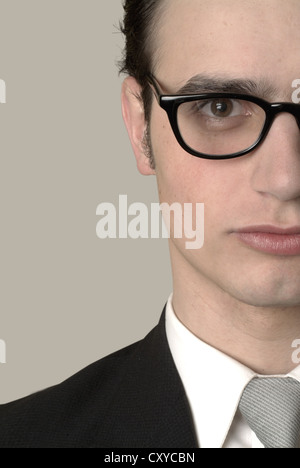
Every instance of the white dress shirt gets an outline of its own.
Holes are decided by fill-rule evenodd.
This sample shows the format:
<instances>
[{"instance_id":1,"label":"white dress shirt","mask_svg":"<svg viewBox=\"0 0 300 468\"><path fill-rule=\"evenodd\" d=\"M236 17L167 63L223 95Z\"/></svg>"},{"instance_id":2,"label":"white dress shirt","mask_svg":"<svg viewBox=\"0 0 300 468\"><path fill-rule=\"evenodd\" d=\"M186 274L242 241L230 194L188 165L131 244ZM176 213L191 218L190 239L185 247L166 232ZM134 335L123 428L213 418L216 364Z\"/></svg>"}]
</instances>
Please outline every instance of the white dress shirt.
<instances>
[{"instance_id":1,"label":"white dress shirt","mask_svg":"<svg viewBox=\"0 0 300 468\"><path fill-rule=\"evenodd\" d=\"M176 316L172 306L172 293L167 303L166 314L166 329L168 341L174 361L184 386L190 405L194 421L199 447L204 448L265 448L243 418L238 408L241 396L245 388L254 377L264 377L257 374L245 366L223 353L205 343L190 332L179 320ZM292 377L300 382L300 365L285 377Z\"/></svg>"}]
</instances>

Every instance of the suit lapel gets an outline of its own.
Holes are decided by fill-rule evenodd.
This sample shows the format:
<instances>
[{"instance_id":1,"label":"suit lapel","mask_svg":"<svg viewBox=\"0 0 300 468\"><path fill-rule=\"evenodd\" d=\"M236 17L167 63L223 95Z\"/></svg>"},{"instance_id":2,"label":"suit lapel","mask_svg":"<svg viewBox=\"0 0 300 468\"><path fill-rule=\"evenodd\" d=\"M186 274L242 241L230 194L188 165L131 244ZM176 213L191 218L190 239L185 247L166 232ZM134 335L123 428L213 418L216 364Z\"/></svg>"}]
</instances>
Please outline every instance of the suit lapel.
<instances>
[{"instance_id":1,"label":"suit lapel","mask_svg":"<svg viewBox=\"0 0 300 468\"><path fill-rule=\"evenodd\" d=\"M107 441L106 448L116 447L121 448L125 447L148 448L196 448L197 444L190 408L182 383L176 368L168 345L165 328L165 309L158 326L142 341L137 344L129 358L117 391L109 403L108 412L110 419L106 427Z\"/></svg>"}]
</instances>

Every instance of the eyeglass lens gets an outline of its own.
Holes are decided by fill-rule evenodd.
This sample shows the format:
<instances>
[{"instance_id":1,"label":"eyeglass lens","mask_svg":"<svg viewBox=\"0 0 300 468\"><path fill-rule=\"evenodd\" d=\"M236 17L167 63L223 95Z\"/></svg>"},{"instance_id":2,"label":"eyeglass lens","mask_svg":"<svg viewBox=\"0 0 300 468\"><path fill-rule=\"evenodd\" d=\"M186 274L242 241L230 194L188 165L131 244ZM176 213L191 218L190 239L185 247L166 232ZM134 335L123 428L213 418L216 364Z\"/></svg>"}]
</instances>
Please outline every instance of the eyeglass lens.
<instances>
[{"instance_id":1,"label":"eyeglass lens","mask_svg":"<svg viewBox=\"0 0 300 468\"><path fill-rule=\"evenodd\" d=\"M186 144L188 146L195 151L213 156L219 156L241 152L251 147L258 139L264 127L266 120L266 113L261 107L254 103L241 99L215 98L211 99L204 99L187 102L181 104L178 109L177 116L178 127L182 138Z\"/></svg>"}]
</instances>

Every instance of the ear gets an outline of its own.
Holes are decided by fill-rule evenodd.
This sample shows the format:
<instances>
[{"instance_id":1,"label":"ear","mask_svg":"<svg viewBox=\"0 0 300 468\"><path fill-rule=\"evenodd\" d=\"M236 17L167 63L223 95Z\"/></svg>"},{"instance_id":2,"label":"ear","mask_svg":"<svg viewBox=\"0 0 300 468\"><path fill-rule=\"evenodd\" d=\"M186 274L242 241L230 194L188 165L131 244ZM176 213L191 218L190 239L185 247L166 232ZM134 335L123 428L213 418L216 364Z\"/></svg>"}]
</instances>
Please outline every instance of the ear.
<instances>
[{"instance_id":1,"label":"ear","mask_svg":"<svg viewBox=\"0 0 300 468\"><path fill-rule=\"evenodd\" d=\"M137 163L137 166L140 173L144 175L151 175L155 174L155 170L150 167L150 162L149 158L145 153L143 142L147 126L144 112L143 103L140 97L141 93L141 87L133 77L129 77L124 80L122 88L122 111L123 117L131 142Z\"/></svg>"}]
</instances>

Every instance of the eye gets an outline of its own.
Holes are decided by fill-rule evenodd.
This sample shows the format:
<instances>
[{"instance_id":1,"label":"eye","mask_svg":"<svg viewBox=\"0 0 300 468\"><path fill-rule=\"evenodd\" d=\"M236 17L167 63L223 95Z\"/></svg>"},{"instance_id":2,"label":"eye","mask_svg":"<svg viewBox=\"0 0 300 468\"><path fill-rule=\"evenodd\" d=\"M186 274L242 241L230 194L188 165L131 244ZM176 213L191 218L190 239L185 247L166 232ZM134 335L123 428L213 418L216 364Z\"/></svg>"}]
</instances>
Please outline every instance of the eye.
<instances>
[{"instance_id":1,"label":"eye","mask_svg":"<svg viewBox=\"0 0 300 468\"><path fill-rule=\"evenodd\" d=\"M211 110L214 115L224 117L228 117L231 113L233 109L233 103L231 100L225 99L224 100L214 101L211 105Z\"/></svg>"},{"instance_id":2,"label":"eye","mask_svg":"<svg viewBox=\"0 0 300 468\"><path fill-rule=\"evenodd\" d=\"M246 115L247 111L241 102L237 100L222 98L218 99L213 99L209 101L202 102L198 101L198 111L203 114L209 117L218 117L220 118L233 117L241 115Z\"/></svg>"}]
</instances>

